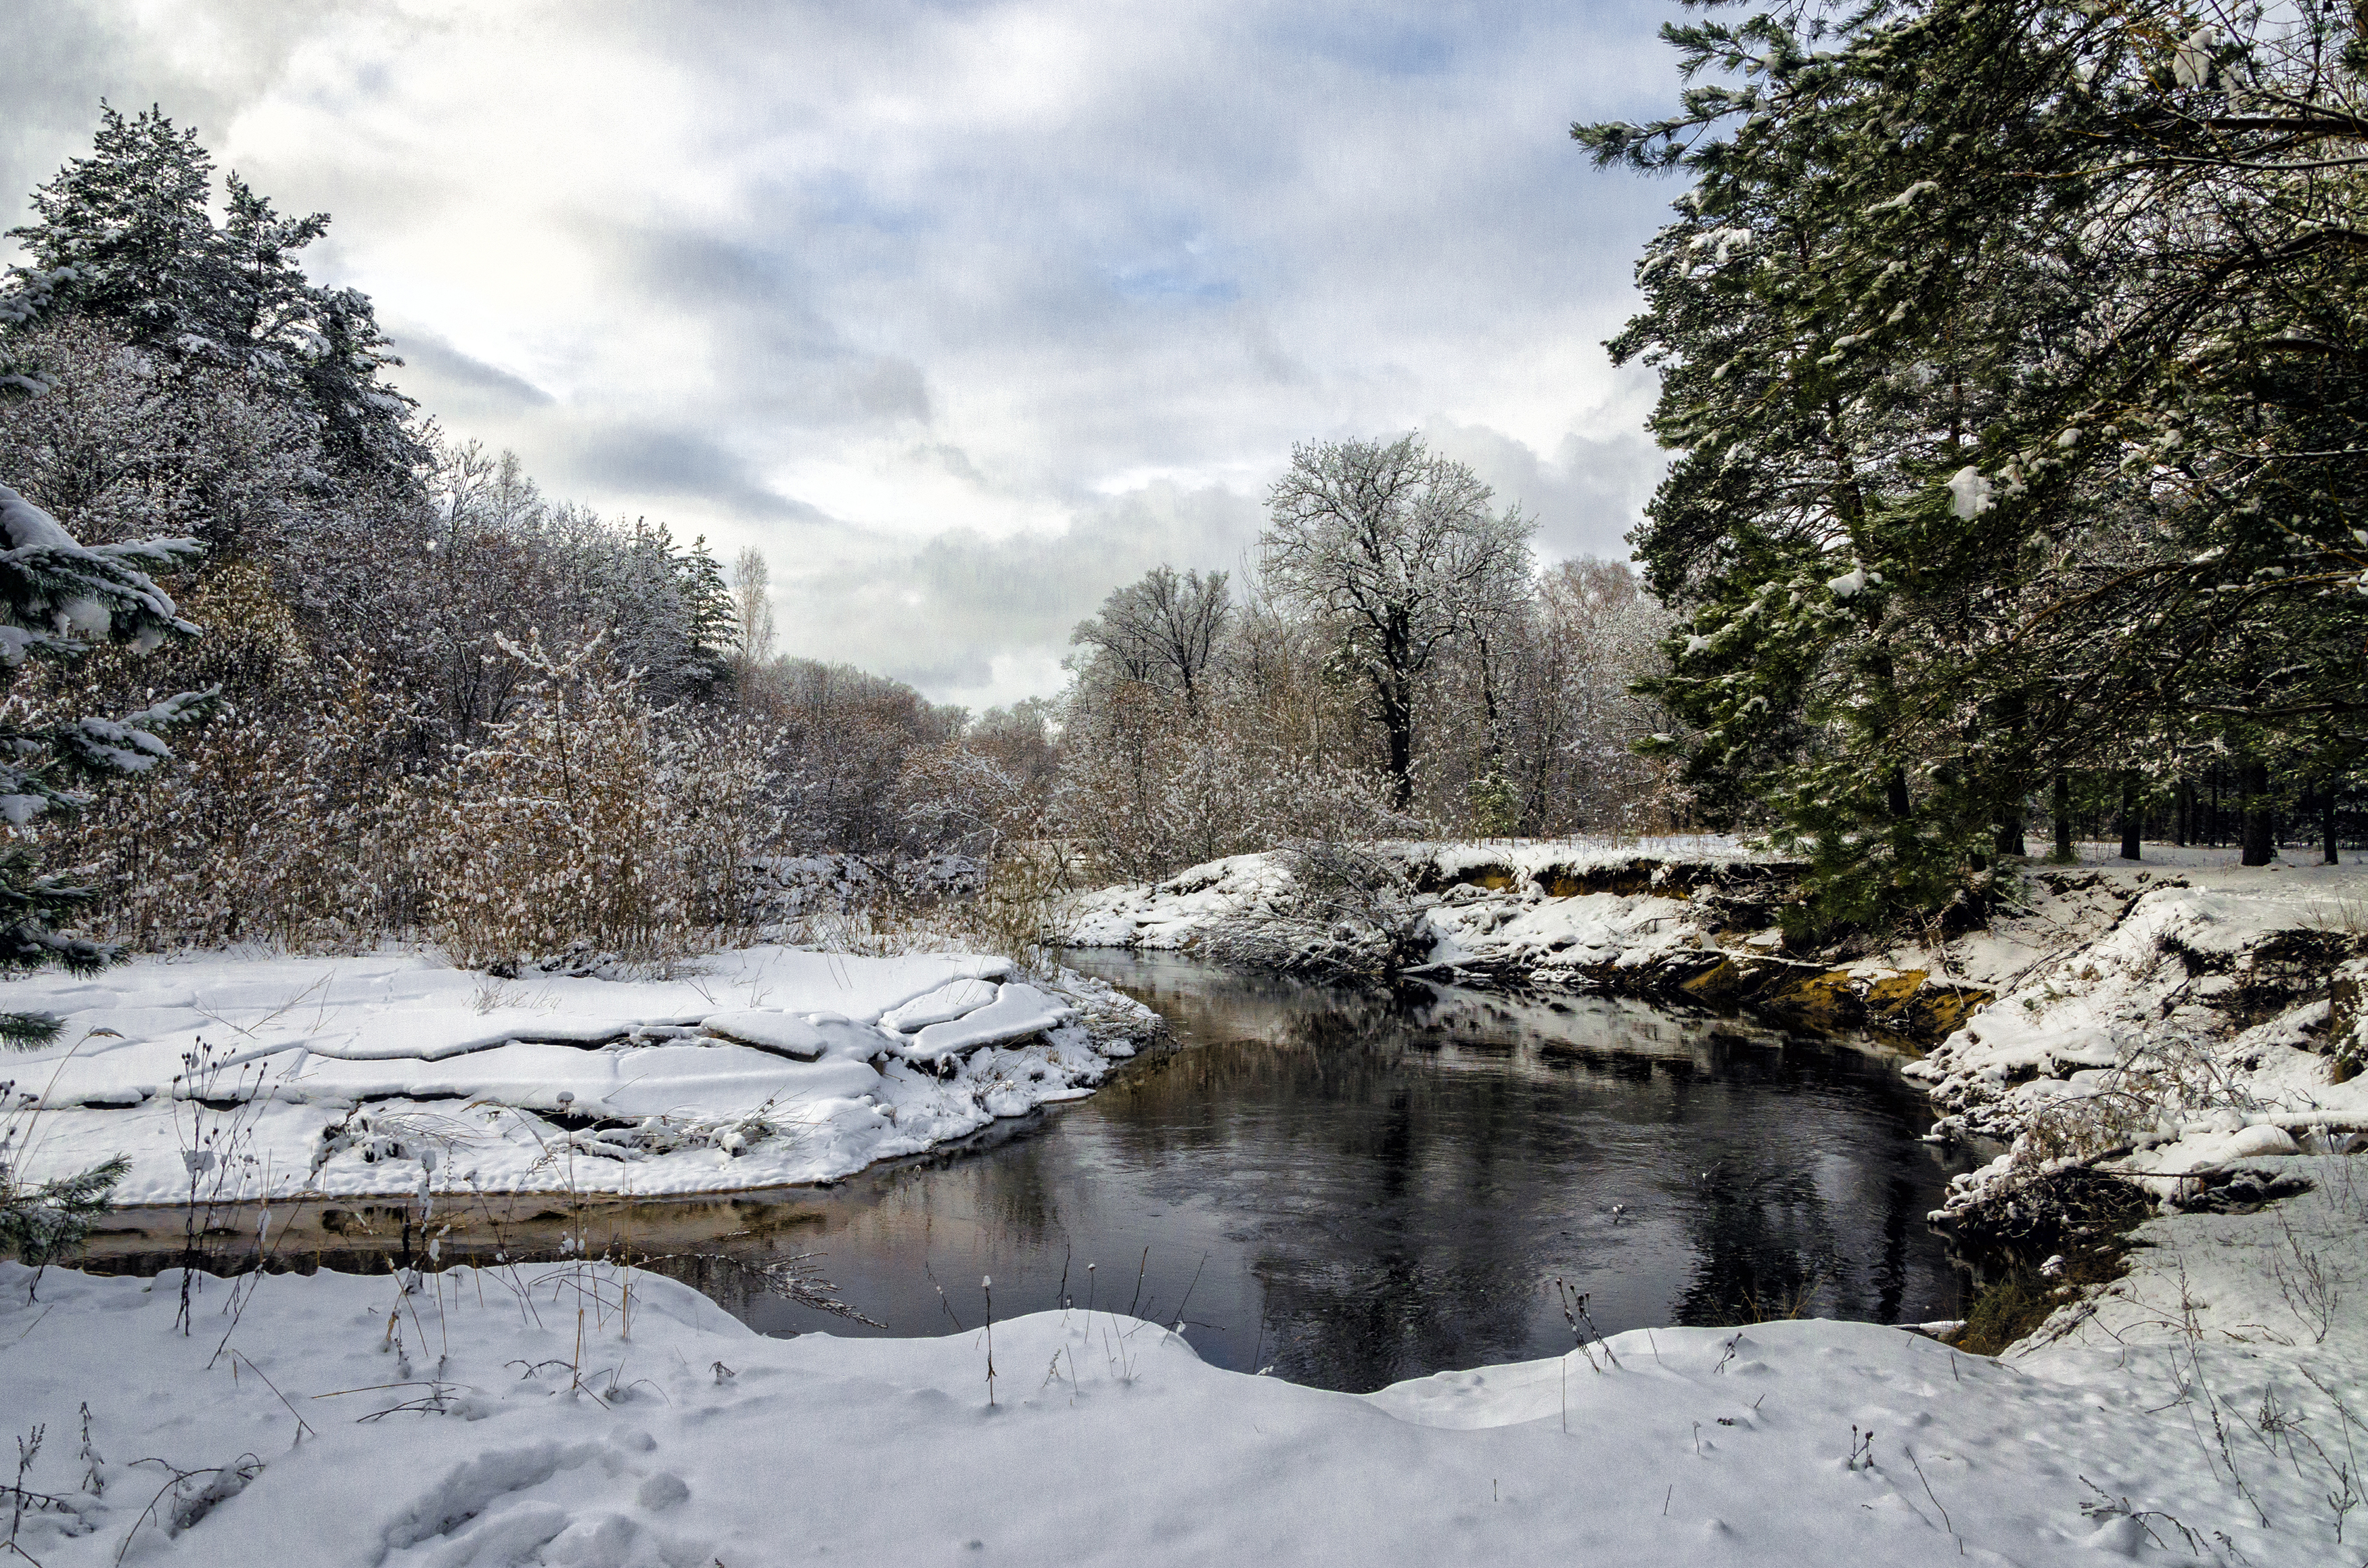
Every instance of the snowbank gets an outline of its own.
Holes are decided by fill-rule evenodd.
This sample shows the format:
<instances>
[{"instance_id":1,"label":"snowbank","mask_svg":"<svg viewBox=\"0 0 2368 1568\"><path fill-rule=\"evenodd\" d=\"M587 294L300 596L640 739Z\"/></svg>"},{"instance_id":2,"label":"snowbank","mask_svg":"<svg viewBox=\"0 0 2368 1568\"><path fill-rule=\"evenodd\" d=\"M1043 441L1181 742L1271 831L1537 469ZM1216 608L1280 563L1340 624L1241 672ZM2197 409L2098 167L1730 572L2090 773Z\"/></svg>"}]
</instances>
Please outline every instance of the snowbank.
<instances>
[{"instance_id":1,"label":"snowbank","mask_svg":"<svg viewBox=\"0 0 2368 1568\"><path fill-rule=\"evenodd\" d=\"M1906 1071L1925 1083L1944 1114L1940 1130L2008 1139L2034 1131L2048 1141L2047 1153L2094 1157L2118 1146L2136 1146L2137 1157L2115 1168L2167 1173L2294 1147L2331 1129L2368 1128L2368 1080L2342 1082L2329 990L2368 943L2350 912L2368 891L2368 869L2351 866L2124 874L2119 882L2076 877L2058 881L2055 902L2084 901L2088 927L2057 926L2066 939L2051 945L2005 921L1987 940L2022 935L2027 960L2005 978L1999 997ZM2176 1156L2152 1146L2186 1141Z\"/></svg>"},{"instance_id":2,"label":"snowbank","mask_svg":"<svg viewBox=\"0 0 2368 1568\"><path fill-rule=\"evenodd\" d=\"M1288 851L1240 856L1193 868L1156 885L1110 888L1077 900L1061 923L1060 938L1076 946L1208 949L1223 957L1317 966L1331 953L1382 952L1419 960L1381 967L1466 984L1531 984L1610 991L1679 1002L1746 1006L1781 1019L1829 1028L1876 1026L1919 1039L1938 1038L1990 994L1912 956L1846 965L1785 956L1776 922L1800 869L1798 864L1747 849L1731 839L1704 836L1634 846L1576 845L1567 840L1378 845L1352 852L1384 888L1366 902L1304 895Z\"/></svg>"},{"instance_id":3,"label":"snowbank","mask_svg":"<svg viewBox=\"0 0 2368 1568\"><path fill-rule=\"evenodd\" d=\"M2118 1351L2066 1342L2018 1363L1981 1359L1892 1328L1825 1322L1632 1332L1558 1359L1440 1374L1358 1398L1214 1369L1165 1327L1074 1309L993 1324L993 1405L980 1290L949 1291L969 1329L939 1340L760 1339L684 1286L593 1264L399 1278L270 1276L242 1289L198 1276L188 1334L176 1330L179 1278L107 1279L51 1269L29 1301L28 1270L0 1264L0 1407L19 1434L42 1426L17 1544L48 1568L115 1562L259 1561L398 1567L524 1562L738 1567L803 1560L859 1563L1641 1563L2072 1564L2145 1552L2147 1535L2263 1566L2339 1560L2317 1471L2247 1457L2239 1493L2190 1405L2149 1412ZM2327 1360L2321 1370L2356 1384L2359 1362ZM2204 1346L2205 1371L2221 1375L2223 1346Z\"/></svg>"},{"instance_id":4,"label":"snowbank","mask_svg":"<svg viewBox=\"0 0 2368 1568\"><path fill-rule=\"evenodd\" d=\"M1721 835L1702 835L1619 845L1548 840L1378 844L1369 847L1374 861L1402 872L1417 893L1433 898L1455 888L1528 898L1559 898L1588 892L1634 893L1655 888L1684 896L1694 884L1742 867L1773 867L1784 864ZM1076 899L1061 921L1061 939L1073 946L1181 949L1222 924L1269 917L1285 907L1295 888L1287 853L1271 851L1232 857L1189 869L1159 883L1114 886Z\"/></svg>"},{"instance_id":5,"label":"snowbank","mask_svg":"<svg viewBox=\"0 0 2368 1568\"><path fill-rule=\"evenodd\" d=\"M86 980L47 974L7 986L6 1006L62 1014L67 1024L54 1047L9 1060L23 1173L37 1181L126 1153L132 1161L119 1202L268 1197L304 1188L333 1196L571 1190L656 1195L825 1180L976 1131L994 1119L1083 1094L1156 1024L1149 1011L1094 980L1065 973L1045 987L1014 979L1006 961L955 954L865 958L767 948L723 955L679 980L633 983L547 975L505 983L401 951L345 959L210 956L140 961Z\"/></svg>"}]
</instances>

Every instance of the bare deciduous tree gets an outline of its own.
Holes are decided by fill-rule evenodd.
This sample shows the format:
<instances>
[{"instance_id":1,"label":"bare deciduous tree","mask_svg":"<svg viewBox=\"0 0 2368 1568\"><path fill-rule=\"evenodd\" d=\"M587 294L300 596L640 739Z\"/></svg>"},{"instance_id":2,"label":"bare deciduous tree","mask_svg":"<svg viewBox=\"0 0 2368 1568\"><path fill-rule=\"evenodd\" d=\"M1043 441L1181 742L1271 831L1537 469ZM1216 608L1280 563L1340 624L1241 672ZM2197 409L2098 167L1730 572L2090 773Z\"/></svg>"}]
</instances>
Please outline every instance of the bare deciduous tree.
<instances>
[{"instance_id":1,"label":"bare deciduous tree","mask_svg":"<svg viewBox=\"0 0 2368 1568\"><path fill-rule=\"evenodd\" d=\"M1077 626L1071 642L1102 650L1124 678L1161 685L1180 693L1189 707L1197 708L1200 689L1232 613L1227 573L1178 573L1164 563L1107 597L1099 614Z\"/></svg>"},{"instance_id":2,"label":"bare deciduous tree","mask_svg":"<svg viewBox=\"0 0 2368 1568\"><path fill-rule=\"evenodd\" d=\"M1417 682L1444 647L1474 624L1511 615L1531 588L1530 525L1515 508L1491 511L1492 492L1467 466L1430 453L1416 433L1390 443L1351 441L1295 446L1291 468L1269 494L1270 525L1260 539L1261 568L1280 598L1326 621L1338 639L1338 652L1366 683L1385 737L1396 805L1412 802Z\"/></svg>"},{"instance_id":3,"label":"bare deciduous tree","mask_svg":"<svg viewBox=\"0 0 2368 1568\"><path fill-rule=\"evenodd\" d=\"M775 621L769 600L769 571L762 551L752 546L742 549L734 562L731 582L732 599L737 635L736 663L743 676L766 663L771 656L775 637Z\"/></svg>"}]
</instances>

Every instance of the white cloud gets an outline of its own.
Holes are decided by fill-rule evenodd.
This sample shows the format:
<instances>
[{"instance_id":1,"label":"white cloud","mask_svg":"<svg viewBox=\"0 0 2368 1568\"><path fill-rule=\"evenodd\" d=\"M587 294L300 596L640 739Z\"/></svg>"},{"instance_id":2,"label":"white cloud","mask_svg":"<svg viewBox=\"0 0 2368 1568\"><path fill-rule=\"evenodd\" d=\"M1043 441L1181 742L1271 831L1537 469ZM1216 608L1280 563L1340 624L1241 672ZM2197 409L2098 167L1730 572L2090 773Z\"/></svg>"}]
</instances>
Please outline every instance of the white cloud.
<instances>
[{"instance_id":1,"label":"white cloud","mask_svg":"<svg viewBox=\"0 0 2368 1568\"><path fill-rule=\"evenodd\" d=\"M1550 551L1615 552L1659 466L1638 427L1649 383L1611 369L1600 347L1634 306L1628 265L1673 190L1593 171L1565 132L1570 120L1654 110L1674 92L1656 4L1261 7L1237 0L1133 6L1094 0L997 5L290 4L154 0L139 7L41 4L13 29L39 46L0 69L14 129L0 135L0 173L21 192L86 145L97 100L162 105L282 207L336 214L313 269L370 290L414 361L402 380L457 434L516 447L548 491L769 551L788 648L868 663L958 701L1006 700L1056 681L1067 628L1118 582L1157 562L1228 566L1258 526L1258 499L1297 440L1424 428L1538 515Z\"/></svg>"}]
</instances>

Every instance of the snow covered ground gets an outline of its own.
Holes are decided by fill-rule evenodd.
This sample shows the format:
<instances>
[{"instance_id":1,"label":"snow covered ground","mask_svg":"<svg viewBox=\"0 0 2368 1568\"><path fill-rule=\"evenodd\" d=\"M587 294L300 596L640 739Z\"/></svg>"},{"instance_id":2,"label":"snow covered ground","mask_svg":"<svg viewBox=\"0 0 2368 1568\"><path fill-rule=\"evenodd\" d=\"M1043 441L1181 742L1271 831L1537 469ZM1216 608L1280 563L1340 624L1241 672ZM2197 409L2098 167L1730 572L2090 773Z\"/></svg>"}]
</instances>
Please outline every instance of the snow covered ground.
<instances>
[{"instance_id":1,"label":"snow covered ground","mask_svg":"<svg viewBox=\"0 0 2368 1568\"><path fill-rule=\"evenodd\" d=\"M1670 865L1707 869L1774 862L1721 835L1613 842L1563 839L1390 844L1372 846L1372 857L1402 869L1436 909L1439 895L1468 889L1468 899L1506 894L1511 903L1570 904L1577 884L1642 884ZM1062 939L1076 946L1181 949L1222 924L1269 917L1288 905L1294 891L1292 869L1284 854L1269 852L1232 857L1187 869L1157 884L1124 884L1086 895L1073 903L1062 920ZM1668 910L1656 909L1629 919L1613 892L1581 899L1564 917L1574 940L1555 942L1563 928L1515 934L1497 946L1508 946L1531 936L1543 949L1557 951L1577 945L1622 952L1668 921ZM1472 925L1441 919L1437 935L1452 943L1439 957L1450 962L1462 952L1453 938ZM1680 883L1668 890L1683 899Z\"/></svg>"},{"instance_id":2,"label":"snow covered ground","mask_svg":"<svg viewBox=\"0 0 2368 1568\"><path fill-rule=\"evenodd\" d=\"M2362 1197L2319 1160L2317 1207L2166 1221L2120 1294L2038 1349L1992 1361L1893 1328L1826 1322L1630 1332L1556 1359L1444 1373L1354 1397L1212 1369L1164 1326L1073 1308L985 1326L985 1290L949 1290L965 1330L934 1340L763 1339L682 1285L593 1263L396 1276L195 1279L185 1335L177 1274L145 1281L0 1265L0 1408L10 1437L40 1435L15 1544L46 1568L157 1562L448 1566L525 1562L723 1568L785 1562L1701 1564L2170 1562L2295 1565L2356 1562L2362 1522L2352 1448L2368 1440L2368 1313L2360 1313ZM2278 1292L2314 1256L2341 1309L2323 1330L2313 1297Z\"/></svg>"},{"instance_id":3,"label":"snow covered ground","mask_svg":"<svg viewBox=\"0 0 2368 1568\"><path fill-rule=\"evenodd\" d=\"M1952 1184L1952 1211L1977 1204L1995 1184L2079 1163L2134 1178L2172 1205L2205 1195L2248 1157L2349 1151L2368 1130L2368 1077L2361 1076L2360 983L2368 967L2368 867L2300 864L2242 869L2230 855L2146 846L2154 863L2043 871L2028 881L2029 902L1944 949L1944 959L1998 994L1906 1072L1925 1084L1941 1112L1939 1131L2018 1141L2012 1153Z\"/></svg>"},{"instance_id":4,"label":"snow covered ground","mask_svg":"<svg viewBox=\"0 0 2368 1568\"><path fill-rule=\"evenodd\" d=\"M2087 1161L2133 1172L2168 1201L2119 1279L1995 1361L1877 1325L1810 1322L1624 1334L1555 1360L1448 1372L1357 1397L1213 1369L1167 1327L1076 1309L983 1326L986 1290L948 1290L964 1332L933 1340L761 1339L685 1286L596 1261L398 1275L191 1278L185 1333L180 1275L143 1280L0 1267L0 1436L41 1438L0 1522L43 1568L117 1562L747 1565L788 1561L1208 1562L2077 1563L2105 1558L2270 1565L2360 1562L2368 1528L2368 1154L2346 1153L2368 1101L2342 1066L2360 1044L2366 869L2148 864L2033 870L2026 901L1982 932L1874 961L1927 965L2000 994L1917 1067L1960 1128L2019 1140L1981 1183ZM679 983L541 979L500 987L416 958L150 961L85 983L51 976L10 986L6 1003L66 1013L66 1039L17 1071L35 1175L133 1148L135 1195L172 1200L252 1154L255 1181L387 1194L552 1187L660 1193L814 1178L929 1142L1093 1083L1142 1017L1074 976L1051 993L968 958L862 960L758 949ZM1431 868L1440 910L1486 893L1497 859ZM1643 887L1533 900L1689 903Z\"/></svg>"},{"instance_id":5,"label":"snow covered ground","mask_svg":"<svg viewBox=\"0 0 2368 1568\"><path fill-rule=\"evenodd\" d=\"M7 1159L36 1182L126 1153L132 1161L119 1202L255 1199L305 1189L334 1196L570 1190L657 1195L825 1180L976 1131L994 1119L1085 1094L1157 1023L1148 1010L1086 976L1025 983L1002 960L955 954L865 958L761 947L717 956L675 980L637 982L540 974L503 983L400 949L338 959L216 955L143 960L85 980L51 972L0 988L0 1006L60 1014L67 1025L53 1048L6 1060Z\"/></svg>"}]
</instances>

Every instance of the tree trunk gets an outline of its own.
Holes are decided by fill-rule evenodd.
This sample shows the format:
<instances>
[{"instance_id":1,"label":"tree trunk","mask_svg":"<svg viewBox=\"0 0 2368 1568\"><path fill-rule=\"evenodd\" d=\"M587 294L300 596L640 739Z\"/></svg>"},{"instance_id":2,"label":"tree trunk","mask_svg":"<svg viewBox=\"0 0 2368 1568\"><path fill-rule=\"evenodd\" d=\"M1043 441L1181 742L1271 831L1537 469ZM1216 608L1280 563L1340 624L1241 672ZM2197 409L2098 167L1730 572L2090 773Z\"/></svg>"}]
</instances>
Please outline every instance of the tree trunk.
<instances>
[{"instance_id":1,"label":"tree trunk","mask_svg":"<svg viewBox=\"0 0 2368 1568\"><path fill-rule=\"evenodd\" d=\"M2174 844L2183 848L2190 841L2192 795L2192 785L2183 778L2175 784L2172 817Z\"/></svg>"},{"instance_id":2,"label":"tree trunk","mask_svg":"<svg viewBox=\"0 0 2368 1568\"><path fill-rule=\"evenodd\" d=\"M1401 811L1410 808L1415 792L1411 770L1412 733L1412 699L1409 683L1396 678L1383 682L1381 705L1387 738L1390 769L1393 778L1392 805Z\"/></svg>"},{"instance_id":3,"label":"tree trunk","mask_svg":"<svg viewBox=\"0 0 2368 1568\"><path fill-rule=\"evenodd\" d=\"M2134 861L2141 860L2141 839L2142 817L2140 813L2137 778L2135 772L2125 772L2122 775L2120 816L2121 836L2120 858Z\"/></svg>"},{"instance_id":4,"label":"tree trunk","mask_svg":"<svg viewBox=\"0 0 2368 1568\"><path fill-rule=\"evenodd\" d=\"M2026 855L2022 803L2018 801L2003 810L1996 825L1994 850L1998 857L2021 857Z\"/></svg>"},{"instance_id":5,"label":"tree trunk","mask_svg":"<svg viewBox=\"0 0 2368 1568\"><path fill-rule=\"evenodd\" d=\"M2242 799L2242 836L2241 865L2250 867L2268 865L2274 857L2271 808L2268 791L2266 765L2259 760L2248 760L2240 766L2240 789Z\"/></svg>"},{"instance_id":6,"label":"tree trunk","mask_svg":"<svg viewBox=\"0 0 2368 1568\"><path fill-rule=\"evenodd\" d=\"M2332 866L2341 864L2337 823L2337 805L2340 789L2340 778L2331 778L2326 782L2321 805L2321 824L2323 846L2323 863Z\"/></svg>"},{"instance_id":7,"label":"tree trunk","mask_svg":"<svg viewBox=\"0 0 2368 1568\"><path fill-rule=\"evenodd\" d=\"M2059 768L2054 775L2051 810L2054 843L2053 859L2058 863L2069 864L2075 861L2068 775Z\"/></svg>"},{"instance_id":8,"label":"tree trunk","mask_svg":"<svg viewBox=\"0 0 2368 1568\"><path fill-rule=\"evenodd\" d=\"M1895 765L1890 770L1886 779L1886 808L1891 818L1896 821L1906 819L1910 814L1911 803L1907 777L1903 767Z\"/></svg>"}]
</instances>

